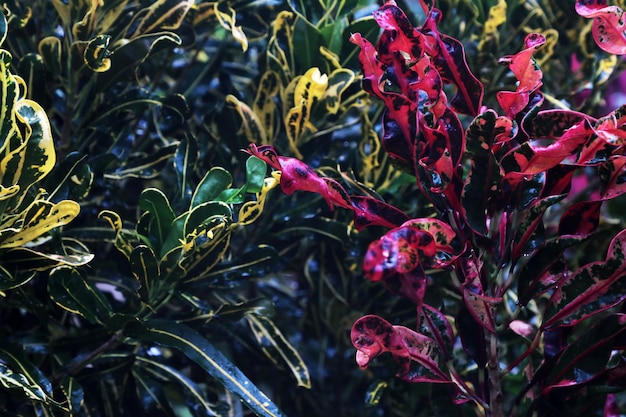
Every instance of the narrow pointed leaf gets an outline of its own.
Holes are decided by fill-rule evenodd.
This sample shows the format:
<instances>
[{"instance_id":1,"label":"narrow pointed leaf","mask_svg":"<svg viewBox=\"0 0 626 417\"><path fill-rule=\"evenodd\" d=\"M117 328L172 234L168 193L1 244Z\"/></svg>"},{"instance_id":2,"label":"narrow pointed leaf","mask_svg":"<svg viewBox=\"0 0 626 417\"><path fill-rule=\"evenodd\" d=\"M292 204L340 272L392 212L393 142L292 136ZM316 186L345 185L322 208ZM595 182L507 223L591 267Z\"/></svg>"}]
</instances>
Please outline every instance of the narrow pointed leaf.
<instances>
[{"instance_id":1,"label":"narrow pointed leaf","mask_svg":"<svg viewBox=\"0 0 626 417\"><path fill-rule=\"evenodd\" d=\"M225 388L239 397L245 405L258 415L265 417L278 417L283 415L276 405L264 394L231 362L207 339L185 325L169 321L155 319L148 322L143 325L137 324L127 327L128 335L136 339L146 342L150 342L176 349L195 362L209 374L223 384Z\"/></svg>"}]
</instances>

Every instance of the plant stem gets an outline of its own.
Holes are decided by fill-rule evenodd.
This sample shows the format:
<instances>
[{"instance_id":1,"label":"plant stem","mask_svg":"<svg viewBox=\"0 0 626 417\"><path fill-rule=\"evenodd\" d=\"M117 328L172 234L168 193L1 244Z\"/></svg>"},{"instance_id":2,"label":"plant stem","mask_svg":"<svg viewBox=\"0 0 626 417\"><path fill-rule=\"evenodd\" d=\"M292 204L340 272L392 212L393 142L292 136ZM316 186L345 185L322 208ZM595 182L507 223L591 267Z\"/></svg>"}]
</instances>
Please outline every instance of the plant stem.
<instances>
[{"instance_id":1,"label":"plant stem","mask_svg":"<svg viewBox=\"0 0 626 417\"><path fill-rule=\"evenodd\" d=\"M498 345L497 334L488 333L488 344L490 352L488 365L489 393L489 408L488 415L491 417L504 417L503 409L502 394L502 388L501 371L499 366Z\"/></svg>"}]
</instances>

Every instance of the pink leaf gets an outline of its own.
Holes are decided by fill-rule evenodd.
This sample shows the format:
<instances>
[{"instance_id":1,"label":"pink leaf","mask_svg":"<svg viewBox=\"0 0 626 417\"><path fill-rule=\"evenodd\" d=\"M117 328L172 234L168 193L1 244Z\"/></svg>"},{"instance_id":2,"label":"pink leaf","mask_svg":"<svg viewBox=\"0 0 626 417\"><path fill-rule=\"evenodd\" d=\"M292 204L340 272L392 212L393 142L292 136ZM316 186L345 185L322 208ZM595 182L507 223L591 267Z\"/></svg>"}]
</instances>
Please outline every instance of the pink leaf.
<instances>
[{"instance_id":1,"label":"pink leaf","mask_svg":"<svg viewBox=\"0 0 626 417\"><path fill-rule=\"evenodd\" d=\"M586 18L593 18L592 33L594 39L600 48L609 53L622 55L626 53L626 27L623 10L617 6L607 6L606 0L577 0L575 8L578 14Z\"/></svg>"}]
</instances>

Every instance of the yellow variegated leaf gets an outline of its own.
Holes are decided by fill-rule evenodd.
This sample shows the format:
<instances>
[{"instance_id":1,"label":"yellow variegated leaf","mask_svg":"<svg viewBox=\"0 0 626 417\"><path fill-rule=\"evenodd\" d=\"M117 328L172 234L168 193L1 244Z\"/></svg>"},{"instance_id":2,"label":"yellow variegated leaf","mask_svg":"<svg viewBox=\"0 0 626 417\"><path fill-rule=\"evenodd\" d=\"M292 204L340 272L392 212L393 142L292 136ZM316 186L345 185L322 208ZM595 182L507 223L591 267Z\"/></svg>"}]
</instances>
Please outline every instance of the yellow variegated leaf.
<instances>
[{"instance_id":1,"label":"yellow variegated leaf","mask_svg":"<svg viewBox=\"0 0 626 417\"><path fill-rule=\"evenodd\" d=\"M621 60L617 60L617 55L610 54L606 57L599 60L597 69L595 73L596 85L600 85L605 83L609 80L611 75L613 74Z\"/></svg>"},{"instance_id":2,"label":"yellow variegated leaf","mask_svg":"<svg viewBox=\"0 0 626 417\"><path fill-rule=\"evenodd\" d=\"M187 13L195 2L192 0L158 0L149 7L143 10L144 13L134 33L130 37L131 39L141 35L159 30L171 30L178 29L183 21Z\"/></svg>"},{"instance_id":3,"label":"yellow variegated leaf","mask_svg":"<svg viewBox=\"0 0 626 417\"><path fill-rule=\"evenodd\" d=\"M112 6L107 8L104 12L100 12L98 17L97 29L97 33L106 33L117 20L124 11L129 0L117 0ZM105 7L109 6L105 3Z\"/></svg>"},{"instance_id":4,"label":"yellow variegated leaf","mask_svg":"<svg viewBox=\"0 0 626 417\"><path fill-rule=\"evenodd\" d=\"M0 248L6 248L22 246L32 241L53 229L67 224L77 216L80 210L80 205L73 201L65 200L55 204L47 201L37 200L26 211L23 215L23 222L19 231L0 243Z\"/></svg>"},{"instance_id":5,"label":"yellow variegated leaf","mask_svg":"<svg viewBox=\"0 0 626 417\"><path fill-rule=\"evenodd\" d=\"M111 66L111 59L110 61L111 52L108 48L110 43L111 37L108 35L100 35L89 41L83 53L83 59L86 66L94 72L104 72L109 70Z\"/></svg>"},{"instance_id":6,"label":"yellow variegated leaf","mask_svg":"<svg viewBox=\"0 0 626 417\"><path fill-rule=\"evenodd\" d=\"M54 36L44 37L39 43L38 48L39 53L42 57L45 65L52 73L56 74L60 74L61 64L61 48L62 48L60 39Z\"/></svg>"},{"instance_id":7,"label":"yellow variegated leaf","mask_svg":"<svg viewBox=\"0 0 626 417\"><path fill-rule=\"evenodd\" d=\"M73 19L75 22L72 27L72 33L75 40L87 40L95 30L95 25L97 10L101 3L101 0L83 0L79 2L69 2L73 9L75 15ZM76 22L79 17L81 20Z\"/></svg>"},{"instance_id":8,"label":"yellow variegated leaf","mask_svg":"<svg viewBox=\"0 0 626 417\"><path fill-rule=\"evenodd\" d=\"M20 189L19 185L14 185L9 187L5 187L0 185L0 201L6 200L11 198L16 195L19 191Z\"/></svg>"},{"instance_id":9,"label":"yellow variegated leaf","mask_svg":"<svg viewBox=\"0 0 626 417\"><path fill-rule=\"evenodd\" d=\"M116 234L115 243L115 247L119 250L130 259L133 249L133 244L129 241L125 235L121 218L118 214L112 211L108 210L104 210L99 213L98 218L107 221L112 228Z\"/></svg>"},{"instance_id":10,"label":"yellow variegated leaf","mask_svg":"<svg viewBox=\"0 0 626 417\"><path fill-rule=\"evenodd\" d=\"M232 7L228 6L228 12L223 12L219 9L220 3L216 2L214 5L214 11L220 25L232 33L233 38L241 45L244 52L248 49L248 41L246 36L241 27L236 25L236 11Z\"/></svg>"},{"instance_id":11,"label":"yellow variegated leaf","mask_svg":"<svg viewBox=\"0 0 626 417\"><path fill-rule=\"evenodd\" d=\"M1 111L0 122L2 131L7 132L8 138L3 145L4 156L0 161L0 175L4 186L10 188L15 185L19 186L18 198L10 202L11 208L17 207L29 189L48 174L54 166L56 158L50 125L45 112L36 102L26 99L22 99L12 104L7 101ZM5 91L11 91L23 81L16 76L11 82L4 81ZM24 138L19 137L20 132L23 132ZM18 120L22 126L18 128ZM25 87L21 88L25 93ZM6 113L11 110L11 114Z\"/></svg>"},{"instance_id":12,"label":"yellow variegated leaf","mask_svg":"<svg viewBox=\"0 0 626 417\"><path fill-rule=\"evenodd\" d=\"M280 183L280 171L277 171L272 172L272 177L265 178L261 191L256 196L256 201L249 201L243 204L239 210L238 221L235 225L245 226L257 220L263 211L268 192Z\"/></svg>"},{"instance_id":13,"label":"yellow variegated leaf","mask_svg":"<svg viewBox=\"0 0 626 417\"><path fill-rule=\"evenodd\" d=\"M290 149L298 159L302 159L303 157L298 148L298 143L301 135L304 130L308 118L306 113L308 109L305 105L300 105L290 109L285 118L285 126L287 135L289 142Z\"/></svg>"},{"instance_id":14,"label":"yellow variegated leaf","mask_svg":"<svg viewBox=\"0 0 626 417\"><path fill-rule=\"evenodd\" d=\"M498 0L498 3L490 8L488 18L484 26L483 34L479 43L478 48L480 50L482 50L487 42L497 36L497 27L502 24L506 22L507 5L505 0Z\"/></svg>"},{"instance_id":15,"label":"yellow variegated leaf","mask_svg":"<svg viewBox=\"0 0 626 417\"><path fill-rule=\"evenodd\" d=\"M255 113L247 104L240 101L233 95L226 95L226 102L233 105L242 120L242 124L240 129L245 135L248 142L263 144L267 143L267 136L263 125Z\"/></svg>"},{"instance_id":16,"label":"yellow variegated leaf","mask_svg":"<svg viewBox=\"0 0 626 417\"><path fill-rule=\"evenodd\" d=\"M272 35L269 40L267 47L268 67L276 71L280 70L283 84L287 84L292 77L292 68L294 68L293 45L293 13L287 11L283 11L278 14L274 20L272 28ZM287 52L282 47L283 44L287 45Z\"/></svg>"},{"instance_id":17,"label":"yellow variegated leaf","mask_svg":"<svg viewBox=\"0 0 626 417\"><path fill-rule=\"evenodd\" d=\"M323 46L320 46L319 50L321 55L329 62L334 69L338 69L342 68L342 67L339 61L339 56L327 48Z\"/></svg>"},{"instance_id":18,"label":"yellow variegated leaf","mask_svg":"<svg viewBox=\"0 0 626 417\"><path fill-rule=\"evenodd\" d=\"M294 93L294 104L297 105L303 101L306 103L309 108L313 103L313 101L320 99L324 94L328 85L328 76L320 72L319 68L313 67L308 70L298 80Z\"/></svg>"},{"instance_id":19,"label":"yellow variegated leaf","mask_svg":"<svg viewBox=\"0 0 626 417\"><path fill-rule=\"evenodd\" d=\"M327 111L331 114L335 114L339 111L341 103L341 97L344 91L352 84L356 77L355 73L351 70L342 68L333 71L328 78L328 84L325 92L323 98L325 102Z\"/></svg>"},{"instance_id":20,"label":"yellow variegated leaf","mask_svg":"<svg viewBox=\"0 0 626 417\"><path fill-rule=\"evenodd\" d=\"M71 17L70 5L65 3L61 0L51 0L53 5L55 8L65 27L69 26Z\"/></svg>"},{"instance_id":21,"label":"yellow variegated leaf","mask_svg":"<svg viewBox=\"0 0 626 417\"><path fill-rule=\"evenodd\" d=\"M299 158L303 158L298 149L301 137L306 127L311 131L317 130L310 122L310 113L315 102L321 98L324 94L328 85L328 76L320 72L319 68L310 68L304 75L294 79L286 91L289 92L292 85L293 87L293 106L287 112L285 119L285 126L289 142L290 150Z\"/></svg>"},{"instance_id":22,"label":"yellow variegated leaf","mask_svg":"<svg viewBox=\"0 0 626 417\"><path fill-rule=\"evenodd\" d=\"M260 80L253 106L253 111L259 119L266 132L266 139L273 144L275 128L277 122L276 105L275 97L279 95L281 86L279 78L277 73L273 71L266 71ZM268 142L262 142L263 145Z\"/></svg>"},{"instance_id":23,"label":"yellow variegated leaf","mask_svg":"<svg viewBox=\"0 0 626 417\"><path fill-rule=\"evenodd\" d=\"M207 21L209 21L215 18L215 7L213 3L201 3L193 6L194 13L193 18L193 25L195 26Z\"/></svg>"},{"instance_id":24,"label":"yellow variegated leaf","mask_svg":"<svg viewBox=\"0 0 626 417\"><path fill-rule=\"evenodd\" d=\"M279 359L286 364L296 379L297 385L306 388L311 388L311 383L308 368L296 349L292 346L271 320L266 317L247 314L245 317L248 322L259 345L268 358L277 364Z\"/></svg>"}]
</instances>

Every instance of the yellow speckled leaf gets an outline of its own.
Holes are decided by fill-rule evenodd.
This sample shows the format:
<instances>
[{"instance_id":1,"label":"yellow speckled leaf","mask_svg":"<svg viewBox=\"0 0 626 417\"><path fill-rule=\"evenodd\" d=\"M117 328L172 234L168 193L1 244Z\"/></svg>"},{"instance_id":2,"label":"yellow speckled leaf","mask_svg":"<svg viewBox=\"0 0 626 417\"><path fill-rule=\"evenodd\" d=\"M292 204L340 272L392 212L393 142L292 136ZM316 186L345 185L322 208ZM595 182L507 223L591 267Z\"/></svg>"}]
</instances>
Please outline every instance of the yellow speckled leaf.
<instances>
[{"instance_id":1,"label":"yellow speckled leaf","mask_svg":"<svg viewBox=\"0 0 626 417\"><path fill-rule=\"evenodd\" d=\"M234 106L235 109L242 119L242 124L240 129L246 136L248 142L264 144L267 143L267 136L263 125L253 110L245 103L240 101L233 95L228 95L226 98L226 102Z\"/></svg>"},{"instance_id":2,"label":"yellow speckled leaf","mask_svg":"<svg viewBox=\"0 0 626 417\"><path fill-rule=\"evenodd\" d=\"M46 67L53 73L58 75L61 71L61 52L62 48L60 39L54 36L50 36L42 39L39 43L38 47L38 51L42 58Z\"/></svg>"},{"instance_id":3,"label":"yellow speckled leaf","mask_svg":"<svg viewBox=\"0 0 626 417\"><path fill-rule=\"evenodd\" d=\"M0 248L6 248L22 246L36 239L54 228L68 224L73 219L77 216L80 210L80 205L73 201L65 200L55 204L47 201L39 200L33 203L23 214L20 230L0 243Z\"/></svg>"},{"instance_id":4,"label":"yellow speckled leaf","mask_svg":"<svg viewBox=\"0 0 626 417\"><path fill-rule=\"evenodd\" d=\"M352 70L341 68L333 71L328 78L328 84L323 96L326 106L327 111L331 114L336 114L339 110L341 106L341 97L343 93L352 83L355 80L356 76Z\"/></svg>"},{"instance_id":5,"label":"yellow speckled leaf","mask_svg":"<svg viewBox=\"0 0 626 417\"><path fill-rule=\"evenodd\" d=\"M216 2L214 6L215 14L221 26L232 33L233 38L241 45L244 52L248 49L248 41L246 36L241 27L236 25L236 11L232 7L228 6L228 12L223 12L219 9L220 3Z\"/></svg>"},{"instance_id":6,"label":"yellow speckled leaf","mask_svg":"<svg viewBox=\"0 0 626 417\"><path fill-rule=\"evenodd\" d=\"M497 36L497 27L502 24L506 22L507 5L505 0L499 0L498 3L490 8L489 13L488 20L485 22L483 34L477 48L482 51L487 41Z\"/></svg>"},{"instance_id":7,"label":"yellow speckled leaf","mask_svg":"<svg viewBox=\"0 0 626 417\"><path fill-rule=\"evenodd\" d=\"M195 1L192 0L159 0L146 9L135 31L130 37L131 39L139 36L143 34L150 33L159 30L178 29Z\"/></svg>"},{"instance_id":8,"label":"yellow speckled leaf","mask_svg":"<svg viewBox=\"0 0 626 417\"><path fill-rule=\"evenodd\" d=\"M272 144L274 140L275 127L277 122L276 106L275 97L280 94L281 84L277 73L273 71L266 71L260 80L256 95L252 108L254 113L256 114L265 130L266 134L266 139ZM262 142L262 144L267 144L267 142Z\"/></svg>"},{"instance_id":9,"label":"yellow speckled leaf","mask_svg":"<svg viewBox=\"0 0 626 417\"><path fill-rule=\"evenodd\" d=\"M104 72L109 70L111 66L111 59L110 61L111 52L108 48L111 38L109 35L100 35L88 42L83 54L83 59L86 66L94 72Z\"/></svg>"},{"instance_id":10,"label":"yellow speckled leaf","mask_svg":"<svg viewBox=\"0 0 626 417\"><path fill-rule=\"evenodd\" d=\"M257 195L256 201L250 201L243 204L239 211L238 223L234 225L247 225L257 220L263 211L268 192L280 183L280 172L276 171L272 173L272 177L265 178L261 191Z\"/></svg>"}]
</instances>

